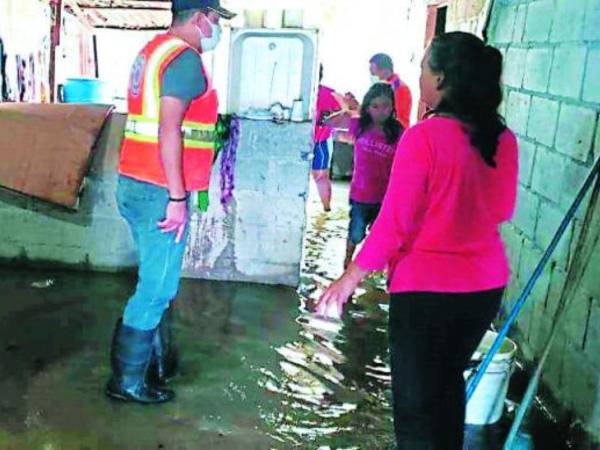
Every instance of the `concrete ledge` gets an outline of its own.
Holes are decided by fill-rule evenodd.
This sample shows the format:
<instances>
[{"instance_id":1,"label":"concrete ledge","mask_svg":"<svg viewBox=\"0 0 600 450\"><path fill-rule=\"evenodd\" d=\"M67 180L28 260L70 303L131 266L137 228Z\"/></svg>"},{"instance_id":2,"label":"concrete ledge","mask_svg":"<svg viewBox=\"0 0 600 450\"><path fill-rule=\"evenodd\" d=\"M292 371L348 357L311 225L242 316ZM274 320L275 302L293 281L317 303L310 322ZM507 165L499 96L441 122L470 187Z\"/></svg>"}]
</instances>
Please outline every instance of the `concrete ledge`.
<instances>
[{"instance_id":1,"label":"concrete ledge","mask_svg":"<svg viewBox=\"0 0 600 450\"><path fill-rule=\"evenodd\" d=\"M233 203L227 212L220 205L219 162L215 166L212 177L211 204L208 212L202 215L197 211L192 212L191 235L184 263L184 276L188 277L297 286L299 280L310 166L306 156L311 150L311 123L277 125L270 122L243 121L241 141L236 166L236 186ZM128 227L118 213L115 196L118 178L117 171L120 145L125 115L114 114L104 131L94 155L93 163L80 199L79 210L74 212L8 191L0 191L0 264L28 267L55 267L104 271L135 270L137 257Z\"/></svg>"}]
</instances>

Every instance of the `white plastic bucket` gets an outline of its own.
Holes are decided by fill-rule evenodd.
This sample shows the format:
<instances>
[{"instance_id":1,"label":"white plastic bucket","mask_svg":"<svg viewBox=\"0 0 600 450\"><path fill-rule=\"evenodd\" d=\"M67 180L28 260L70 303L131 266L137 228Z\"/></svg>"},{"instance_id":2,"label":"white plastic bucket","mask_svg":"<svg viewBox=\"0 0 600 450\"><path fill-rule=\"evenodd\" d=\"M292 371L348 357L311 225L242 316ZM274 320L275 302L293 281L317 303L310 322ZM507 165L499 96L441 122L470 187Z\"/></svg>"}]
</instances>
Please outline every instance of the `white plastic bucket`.
<instances>
[{"instance_id":1,"label":"white plastic bucket","mask_svg":"<svg viewBox=\"0 0 600 450\"><path fill-rule=\"evenodd\" d=\"M466 424L483 425L496 423L502 416L510 379L514 368L514 360L517 349L517 345L511 340L506 338L482 378L466 408ZM473 360L481 360L492 346L498 334L491 331L487 331L476 352L473 356ZM470 375L472 371L466 371L465 378Z\"/></svg>"}]
</instances>

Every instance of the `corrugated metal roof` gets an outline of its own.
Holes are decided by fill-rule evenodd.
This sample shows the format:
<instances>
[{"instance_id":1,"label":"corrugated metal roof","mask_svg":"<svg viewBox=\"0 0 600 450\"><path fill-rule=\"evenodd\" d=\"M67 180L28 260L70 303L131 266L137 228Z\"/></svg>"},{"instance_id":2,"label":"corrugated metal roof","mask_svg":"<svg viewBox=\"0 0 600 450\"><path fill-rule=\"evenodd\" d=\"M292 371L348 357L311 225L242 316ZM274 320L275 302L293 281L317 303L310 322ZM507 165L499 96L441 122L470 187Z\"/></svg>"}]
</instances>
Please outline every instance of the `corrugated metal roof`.
<instances>
[{"instance_id":1,"label":"corrugated metal roof","mask_svg":"<svg viewBox=\"0 0 600 450\"><path fill-rule=\"evenodd\" d=\"M85 16L90 25L96 28L108 28L132 30L158 30L168 28L171 22L170 1L156 0L75 0L78 6ZM66 7L69 8L68 2Z\"/></svg>"}]
</instances>

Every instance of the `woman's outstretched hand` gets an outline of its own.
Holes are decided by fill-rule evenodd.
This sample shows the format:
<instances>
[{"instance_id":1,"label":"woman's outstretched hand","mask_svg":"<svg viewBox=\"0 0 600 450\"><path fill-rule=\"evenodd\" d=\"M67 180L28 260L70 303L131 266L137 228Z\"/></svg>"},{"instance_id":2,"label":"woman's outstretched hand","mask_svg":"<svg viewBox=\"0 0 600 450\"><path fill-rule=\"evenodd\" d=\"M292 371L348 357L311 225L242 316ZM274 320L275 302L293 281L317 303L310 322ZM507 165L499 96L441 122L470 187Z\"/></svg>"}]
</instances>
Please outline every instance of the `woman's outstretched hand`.
<instances>
[{"instance_id":1,"label":"woman's outstretched hand","mask_svg":"<svg viewBox=\"0 0 600 450\"><path fill-rule=\"evenodd\" d=\"M351 263L341 277L330 285L322 295L316 304L314 309L317 314L325 316L333 316L332 309L337 312L337 317L341 317L344 309L344 306L351 297L358 286L365 277L367 273L358 267L355 263Z\"/></svg>"}]
</instances>

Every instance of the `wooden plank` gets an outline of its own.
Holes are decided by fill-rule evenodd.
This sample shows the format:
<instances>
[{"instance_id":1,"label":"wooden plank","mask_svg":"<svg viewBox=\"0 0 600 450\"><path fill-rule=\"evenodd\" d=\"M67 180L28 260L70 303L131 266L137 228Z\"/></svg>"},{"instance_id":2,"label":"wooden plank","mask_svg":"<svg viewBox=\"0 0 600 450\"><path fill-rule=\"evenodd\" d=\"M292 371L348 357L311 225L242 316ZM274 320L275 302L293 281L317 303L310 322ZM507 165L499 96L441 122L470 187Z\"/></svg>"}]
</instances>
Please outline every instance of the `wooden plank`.
<instances>
[{"instance_id":1,"label":"wooden plank","mask_svg":"<svg viewBox=\"0 0 600 450\"><path fill-rule=\"evenodd\" d=\"M62 17L62 11L63 5L62 0L52 0L50 4L52 9L51 37L50 42L49 69L50 102L53 103L56 99L56 49L60 44Z\"/></svg>"},{"instance_id":2,"label":"wooden plank","mask_svg":"<svg viewBox=\"0 0 600 450\"><path fill-rule=\"evenodd\" d=\"M15 191L73 209L77 209L77 201L83 180L88 168L94 146L105 122L113 107L104 105L46 104L21 104L0 104L0 186Z\"/></svg>"}]
</instances>

